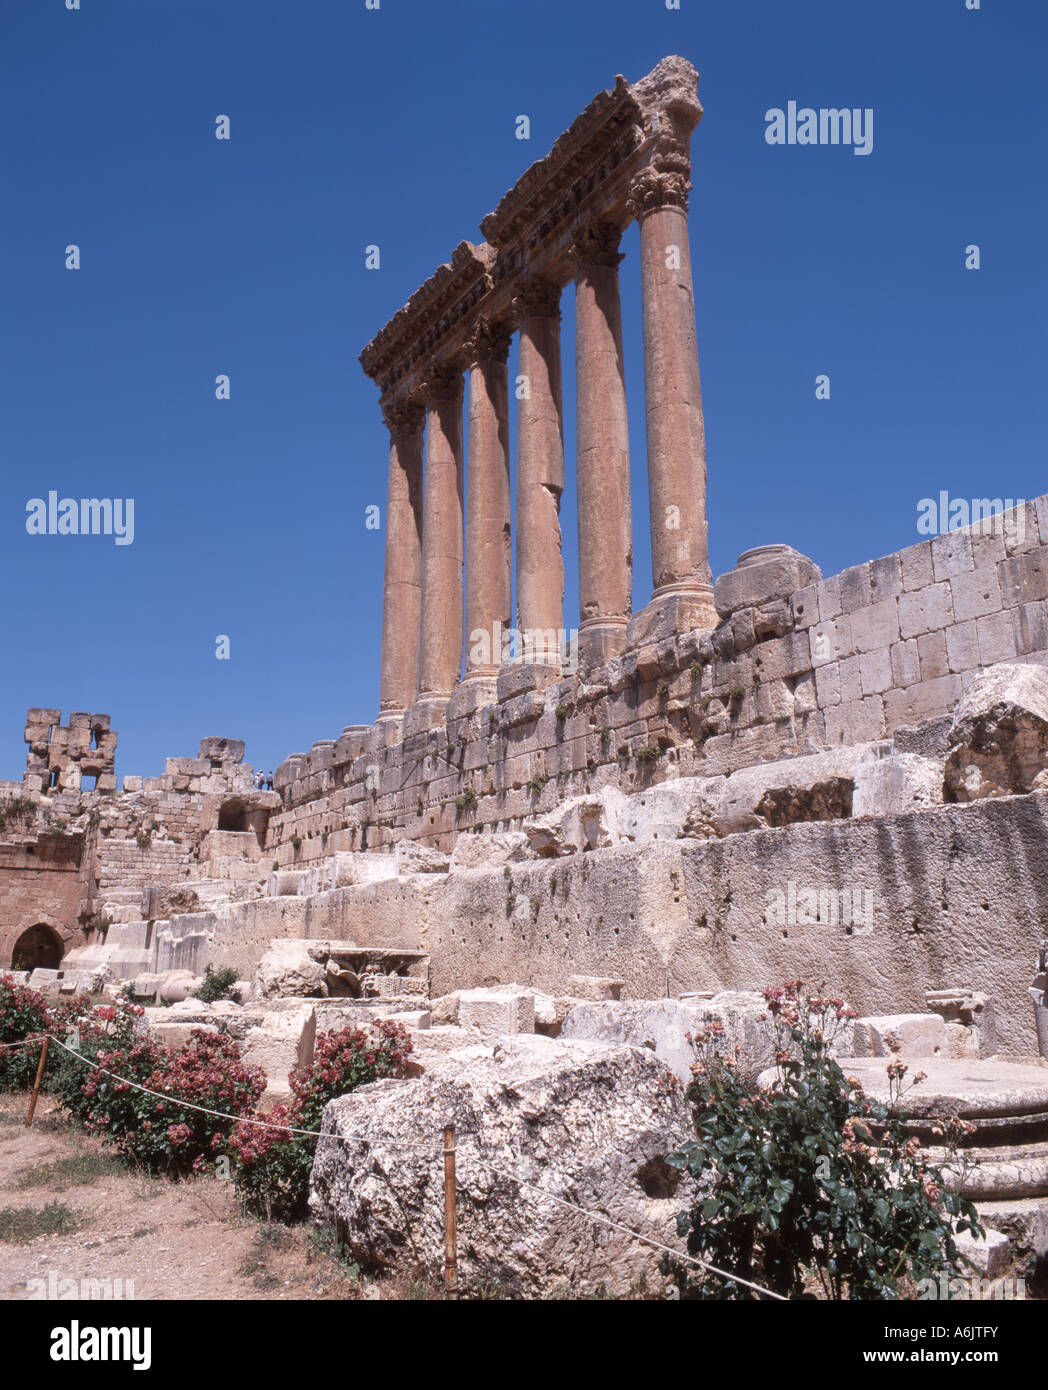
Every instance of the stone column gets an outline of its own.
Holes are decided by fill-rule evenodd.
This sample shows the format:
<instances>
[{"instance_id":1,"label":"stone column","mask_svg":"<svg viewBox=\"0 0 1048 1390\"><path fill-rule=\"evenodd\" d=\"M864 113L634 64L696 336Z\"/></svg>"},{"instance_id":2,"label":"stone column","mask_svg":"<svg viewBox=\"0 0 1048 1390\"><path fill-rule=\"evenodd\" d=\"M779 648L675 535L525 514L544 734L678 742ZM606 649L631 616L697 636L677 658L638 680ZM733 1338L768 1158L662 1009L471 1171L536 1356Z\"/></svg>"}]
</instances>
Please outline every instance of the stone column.
<instances>
[{"instance_id":1,"label":"stone column","mask_svg":"<svg viewBox=\"0 0 1048 1390\"><path fill-rule=\"evenodd\" d=\"M466 352L470 360L465 545L465 604L466 668L462 694L473 707L486 698L493 699L502 645L501 634L512 622L512 566L507 361L512 334L502 325L482 325L471 339Z\"/></svg>"},{"instance_id":2,"label":"stone column","mask_svg":"<svg viewBox=\"0 0 1048 1390\"><path fill-rule=\"evenodd\" d=\"M632 621L629 637L631 646L692 628L716 626L707 541L705 443L687 219L688 177L683 171L652 169L640 174L630 189L629 205L640 225L647 445L652 562L654 591L650 605Z\"/></svg>"},{"instance_id":3,"label":"stone column","mask_svg":"<svg viewBox=\"0 0 1048 1390\"><path fill-rule=\"evenodd\" d=\"M579 658L585 665L595 665L623 650L631 607L632 565L632 527L628 437L618 276L620 228L610 222L594 221L582 230L571 252L576 265L577 466L580 600Z\"/></svg>"},{"instance_id":4,"label":"stone column","mask_svg":"<svg viewBox=\"0 0 1048 1390\"><path fill-rule=\"evenodd\" d=\"M563 420L560 343L560 286L536 279L526 284L513 304L518 317L520 346L516 496L517 626L521 633L548 634L542 643L535 639L532 653L545 658L536 664L550 667L551 680L560 677L560 663L550 650L549 633L556 633L558 644L563 623L564 572L559 514L564 484Z\"/></svg>"},{"instance_id":5,"label":"stone column","mask_svg":"<svg viewBox=\"0 0 1048 1390\"><path fill-rule=\"evenodd\" d=\"M399 720L418 694L418 659L422 569L422 436L424 413L420 406L393 400L384 406L384 418L390 433L390 457L386 519L386 543L383 603L380 700L379 721Z\"/></svg>"},{"instance_id":6,"label":"stone column","mask_svg":"<svg viewBox=\"0 0 1048 1390\"><path fill-rule=\"evenodd\" d=\"M462 442L462 377L458 371L437 363L429 373L422 391L426 404L426 436L422 558L422 600L419 645L419 704L429 707L422 725L442 719L447 702L460 678L463 629L463 465Z\"/></svg>"}]
</instances>

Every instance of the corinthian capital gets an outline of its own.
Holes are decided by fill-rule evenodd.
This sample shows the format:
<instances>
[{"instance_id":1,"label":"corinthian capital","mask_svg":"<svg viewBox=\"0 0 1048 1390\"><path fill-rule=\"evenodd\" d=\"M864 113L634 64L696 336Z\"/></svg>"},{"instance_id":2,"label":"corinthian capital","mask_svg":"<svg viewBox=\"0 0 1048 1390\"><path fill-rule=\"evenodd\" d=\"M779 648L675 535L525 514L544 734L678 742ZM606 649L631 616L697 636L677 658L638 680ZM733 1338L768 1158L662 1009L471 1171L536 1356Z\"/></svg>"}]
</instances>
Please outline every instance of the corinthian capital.
<instances>
[{"instance_id":1,"label":"corinthian capital","mask_svg":"<svg viewBox=\"0 0 1048 1390\"><path fill-rule=\"evenodd\" d=\"M508 358L512 335L510 328L502 322L491 322L482 320L473 328L464 345L463 356L468 365L490 361L505 363Z\"/></svg>"},{"instance_id":2,"label":"corinthian capital","mask_svg":"<svg viewBox=\"0 0 1048 1390\"><path fill-rule=\"evenodd\" d=\"M420 405L415 402L401 399L394 399L382 404L383 417L387 427L392 435L400 435L421 434L424 424L424 411Z\"/></svg>"},{"instance_id":3,"label":"corinthian capital","mask_svg":"<svg viewBox=\"0 0 1048 1390\"><path fill-rule=\"evenodd\" d=\"M433 361L426 368L423 382L420 388L420 393L427 403L437 401L461 401L463 392L463 379L459 368L443 362Z\"/></svg>"},{"instance_id":4,"label":"corinthian capital","mask_svg":"<svg viewBox=\"0 0 1048 1390\"><path fill-rule=\"evenodd\" d=\"M524 280L512 302L513 311L518 322L534 317L559 318L561 291L559 286L550 281L537 277Z\"/></svg>"},{"instance_id":5,"label":"corinthian capital","mask_svg":"<svg viewBox=\"0 0 1048 1390\"><path fill-rule=\"evenodd\" d=\"M617 267L624 257L618 252L622 231L615 223L600 219L595 219L579 228L570 251L571 257L580 268L589 265Z\"/></svg>"},{"instance_id":6,"label":"corinthian capital","mask_svg":"<svg viewBox=\"0 0 1048 1390\"><path fill-rule=\"evenodd\" d=\"M637 175L629 187L627 198L627 206L632 216L639 220L648 213L666 207L675 207L687 211L691 183L686 173L676 169L665 169L647 168Z\"/></svg>"}]
</instances>

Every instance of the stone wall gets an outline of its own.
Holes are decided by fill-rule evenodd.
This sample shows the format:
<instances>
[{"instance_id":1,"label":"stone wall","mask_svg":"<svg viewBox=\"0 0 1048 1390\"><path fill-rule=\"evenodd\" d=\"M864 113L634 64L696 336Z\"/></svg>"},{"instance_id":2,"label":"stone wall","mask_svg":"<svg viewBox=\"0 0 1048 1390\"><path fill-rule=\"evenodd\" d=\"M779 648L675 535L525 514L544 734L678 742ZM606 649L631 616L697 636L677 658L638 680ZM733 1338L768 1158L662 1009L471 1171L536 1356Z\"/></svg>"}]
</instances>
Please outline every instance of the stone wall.
<instances>
[{"instance_id":1,"label":"stone wall","mask_svg":"<svg viewBox=\"0 0 1048 1390\"><path fill-rule=\"evenodd\" d=\"M508 828L574 794L611 784L631 791L673 775L723 774L759 762L883 738L901 727L948 715L979 670L1002 660L1048 663L1048 496L1000 516L992 528L952 532L824 579L810 562L791 552L738 568L716 582L720 624L713 630L672 634L541 689L538 667L504 666L495 703L398 743L389 723L350 729L282 762L274 779L286 809L271 819L266 848L283 864L309 863L339 849L381 848L403 837L449 849L462 830Z\"/></svg>"},{"instance_id":2,"label":"stone wall","mask_svg":"<svg viewBox=\"0 0 1048 1390\"><path fill-rule=\"evenodd\" d=\"M46 833L20 842L0 843L0 963L10 963L17 942L24 932L37 925L44 925L64 949L80 943L79 914L83 890L81 875L82 836L57 833Z\"/></svg>"}]
</instances>

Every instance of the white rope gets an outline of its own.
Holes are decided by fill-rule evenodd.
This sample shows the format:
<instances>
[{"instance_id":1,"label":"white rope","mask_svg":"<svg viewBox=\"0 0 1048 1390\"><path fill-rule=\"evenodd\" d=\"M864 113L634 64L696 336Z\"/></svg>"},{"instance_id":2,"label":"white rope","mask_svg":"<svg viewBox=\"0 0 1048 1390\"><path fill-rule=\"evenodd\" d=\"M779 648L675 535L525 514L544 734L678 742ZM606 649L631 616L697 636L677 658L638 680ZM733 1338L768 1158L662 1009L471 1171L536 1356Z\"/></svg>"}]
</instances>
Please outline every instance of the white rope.
<instances>
[{"instance_id":1,"label":"white rope","mask_svg":"<svg viewBox=\"0 0 1048 1390\"><path fill-rule=\"evenodd\" d=\"M601 1214L593 1212L557 1196L540 1187L473 1156L473 1162L528 1189L586 1219L612 1228L672 1257L751 1289L767 1297L781 1301L788 1301L784 1296L761 1287L739 1275L730 1273L688 1254L675 1250ZM121 1083L132 1087L161 1100L209 1115L249 1125L321 1139L334 1139L344 1142L361 1142L352 1136L343 1136L332 1132L312 1131L221 1112L160 1093L141 1084L113 1073L84 1057L52 1034L52 1040L82 1063ZM402 1150L409 1148L431 1152L432 1145L400 1143L394 1147ZM462 1137L476 1140L476 1136L465 1132Z\"/></svg>"}]
</instances>

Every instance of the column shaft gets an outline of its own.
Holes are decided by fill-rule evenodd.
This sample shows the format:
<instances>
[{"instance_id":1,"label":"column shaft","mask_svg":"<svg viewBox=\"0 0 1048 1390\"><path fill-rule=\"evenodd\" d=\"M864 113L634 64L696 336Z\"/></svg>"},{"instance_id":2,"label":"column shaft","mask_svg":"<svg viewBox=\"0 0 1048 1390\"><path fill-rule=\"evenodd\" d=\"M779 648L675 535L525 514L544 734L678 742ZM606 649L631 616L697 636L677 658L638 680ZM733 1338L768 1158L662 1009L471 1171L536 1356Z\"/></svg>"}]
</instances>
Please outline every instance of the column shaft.
<instances>
[{"instance_id":1,"label":"column shaft","mask_svg":"<svg viewBox=\"0 0 1048 1390\"><path fill-rule=\"evenodd\" d=\"M426 436L422 566L423 578L419 652L419 700L446 701L460 679L463 629L463 481L461 376L442 370L433 374L426 391Z\"/></svg>"},{"instance_id":2,"label":"column shaft","mask_svg":"<svg viewBox=\"0 0 1048 1390\"><path fill-rule=\"evenodd\" d=\"M396 403L387 407L385 415L390 434L390 456L385 537L386 542L383 602L380 698L380 718L398 718L414 701L418 692L418 653L421 606L422 554L422 442L423 412L419 408Z\"/></svg>"},{"instance_id":3,"label":"column shaft","mask_svg":"<svg viewBox=\"0 0 1048 1390\"><path fill-rule=\"evenodd\" d=\"M640 225L648 467L651 515L653 583L656 593L682 583L708 587L711 582L707 546L705 441L686 212L682 207L666 206L647 213Z\"/></svg>"},{"instance_id":4,"label":"column shaft","mask_svg":"<svg viewBox=\"0 0 1048 1390\"><path fill-rule=\"evenodd\" d=\"M488 330L479 334L475 346L476 360L469 373L468 445L466 497L465 577L466 681L495 677L501 656L501 630L510 626L512 619L512 566L507 365L509 334Z\"/></svg>"},{"instance_id":5,"label":"column shaft","mask_svg":"<svg viewBox=\"0 0 1048 1390\"><path fill-rule=\"evenodd\" d=\"M588 228L576 245L577 278L576 285L577 456L580 615L579 657L591 666L623 650L631 601L632 571L632 527L627 416L624 380L617 248L621 231L610 223L597 223Z\"/></svg>"},{"instance_id":6,"label":"column shaft","mask_svg":"<svg viewBox=\"0 0 1048 1390\"><path fill-rule=\"evenodd\" d=\"M521 393L518 405L518 444L516 490L517 523L517 625L522 633L559 633L563 623L564 571L559 513L564 484L563 422L560 341L559 286L535 281L522 292L515 305L519 316ZM542 644L549 654L549 641Z\"/></svg>"}]
</instances>

